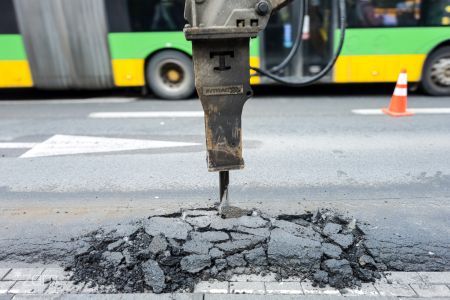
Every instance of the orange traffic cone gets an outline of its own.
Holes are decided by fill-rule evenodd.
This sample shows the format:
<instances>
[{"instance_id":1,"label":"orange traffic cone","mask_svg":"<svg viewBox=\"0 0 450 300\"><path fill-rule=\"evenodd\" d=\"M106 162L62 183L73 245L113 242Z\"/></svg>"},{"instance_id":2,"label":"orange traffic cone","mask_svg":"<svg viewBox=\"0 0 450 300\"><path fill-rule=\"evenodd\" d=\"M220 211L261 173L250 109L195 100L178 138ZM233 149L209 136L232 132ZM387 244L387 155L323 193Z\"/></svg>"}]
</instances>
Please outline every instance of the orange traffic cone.
<instances>
[{"instance_id":1,"label":"orange traffic cone","mask_svg":"<svg viewBox=\"0 0 450 300\"><path fill-rule=\"evenodd\" d=\"M389 108L383 108L382 111L386 114L395 117L410 116L414 113L407 111L408 84L407 73L404 69L400 74L390 103Z\"/></svg>"}]
</instances>

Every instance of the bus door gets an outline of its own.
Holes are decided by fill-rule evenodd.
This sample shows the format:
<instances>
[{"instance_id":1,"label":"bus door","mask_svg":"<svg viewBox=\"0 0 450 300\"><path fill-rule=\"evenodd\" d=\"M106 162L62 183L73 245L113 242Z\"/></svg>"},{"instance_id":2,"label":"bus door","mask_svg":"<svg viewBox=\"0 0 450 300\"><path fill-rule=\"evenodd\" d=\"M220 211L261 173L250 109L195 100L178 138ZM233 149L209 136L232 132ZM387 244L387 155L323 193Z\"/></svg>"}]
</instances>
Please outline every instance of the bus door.
<instances>
[{"instance_id":1,"label":"bus door","mask_svg":"<svg viewBox=\"0 0 450 300\"><path fill-rule=\"evenodd\" d=\"M325 68L332 56L336 26L338 23L338 5L338 1L328 0L307 0L307 7L308 15L304 28L302 49L303 65L303 76L309 77L317 74ZM332 77L331 72L321 81L331 81Z\"/></svg>"},{"instance_id":2,"label":"bus door","mask_svg":"<svg viewBox=\"0 0 450 300\"><path fill-rule=\"evenodd\" d=\"M337 8L336 1L328 0L306 0L306 6L307 16L305 19L303 33L301 37L302 44L296 54L282 74L287 77L306 77L315 75L323 69L328 63L332 53L335 27L337 20L336 14ZM290 52L295 42L296 36L301 34L297 31L300 20L300 5L299 1L295 1L290 5L277 12L270 20L265 32L263 32L261 40L261 56L262 66L269 69L279 64ZM325 81L331 80L331 75L325 76Z\"/></svg>"},{"instance_id":3,"label":"bus door","mask_svg":"<svg viewBox=\"0 0 450 300\"><path fill-rule=\"evenodd\" d=\"M265 31L260 33L260 50L261 68L269 69L281 63L288 54L293 46L295 38L296 30L294 26L294 21L299 14L294 12L293 6L298 2L293 2L293 4L283 8L271 17ZM283 71L285 71L284 75L290 75L292 72L290 66Z\"/></svg>"},{"instance_id":4,"label":"bus door","mask_svg":"<svg viewBox=\"0 0 450 300\"><path fill-rule=\"evenodd\" d=\"M103 0L76 1L46 0L33 1L23 0L15 0L14 3L30 66L35 87L60 89L69 88L108 88L113 87L112 74L107 38L106 18Z\"/></svg>"}]
</instances>

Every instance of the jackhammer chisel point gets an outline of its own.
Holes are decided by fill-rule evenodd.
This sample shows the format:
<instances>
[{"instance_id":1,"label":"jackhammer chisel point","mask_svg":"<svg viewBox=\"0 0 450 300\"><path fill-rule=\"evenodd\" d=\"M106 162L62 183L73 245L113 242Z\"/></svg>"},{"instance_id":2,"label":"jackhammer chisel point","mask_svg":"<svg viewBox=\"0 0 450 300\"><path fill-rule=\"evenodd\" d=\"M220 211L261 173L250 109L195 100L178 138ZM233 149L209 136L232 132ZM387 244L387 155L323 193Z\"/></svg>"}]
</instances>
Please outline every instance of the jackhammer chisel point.
<instances>
[{"instance_id":1,"label":"jackhammer chisel point","mask_svg":"<svg viewBox=\"0 0 450 300\"><path fill-rule=\"evenodd\" d=\"M228 200L228 195L229 175L229 171L220 171L219 173L219 177L220 197L220 208L225 207L229 205Z\"/></svg>"},{"instance_id":2,"label":"jackhammer chisel point","mask_svg":"<svg viewBox=\"0 0 450 300\"><path fill-rule=\"evenodd\" d=\"M238 218L242 216L249 215L251 214L251 211L239 208L240 207L230 206L229 199L229 194L228 190L229 182L229 171L219 171L220 187L220 196L219 213L221 217L226 219L231 218Z\"/></svg>"}]
</instances>

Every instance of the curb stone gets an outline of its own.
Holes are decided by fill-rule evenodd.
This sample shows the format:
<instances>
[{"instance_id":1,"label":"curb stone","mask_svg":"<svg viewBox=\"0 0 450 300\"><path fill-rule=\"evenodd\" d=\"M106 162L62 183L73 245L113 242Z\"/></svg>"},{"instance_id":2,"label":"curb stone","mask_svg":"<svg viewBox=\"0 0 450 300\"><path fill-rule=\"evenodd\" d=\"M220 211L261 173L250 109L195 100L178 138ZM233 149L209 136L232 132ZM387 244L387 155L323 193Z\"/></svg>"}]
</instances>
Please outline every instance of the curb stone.
<instances>
[{"instance_id":1,"label":"curb stone","mask_svg":"<svg viewBox=\"0 0 450 300\"><path fill-rule=\"evenodd\" d=\"M303 294L303 290L301 285L300 282L267 282L265 283L266 293L269 294L290 294L301 295Z\"/></svg>"},{"instance_id":2,"label":"curb stone","mask_svg":"<svg viewBox=\"0 0 450 300\"><path fill-rule=\"evenodd\" d=\"M384 275L387 281L387 282L397 284L424 284L425 282L419 274L418 272L385 272Z\"/></svg>"},{"instance_id":3,"label":"curb stone","mask_svg":"<svg viewBox=\"0 0 450 300\"><path fill-rule=\"evenodd\" d=\"M265 286L263 282L231 282L230 285L230 293L233 294L265 294Z\"/></svg>"},{"instance_id":4,"label":"curb stone","mask_svg":"<svg viewBox=\"0 0 450 300\"><path fill-rule=\"evenodd\" d=\"M321 288L312 286L312 282L299 278L291 278L292 281L276 281L272 273L265 276L243 275L235 276L230 282L211 281L199 282L195 288L195 294L99 294L99 289L87 287L83 284L75 285L69 279L70 273L65 271L61 268L20 268L14 269L2 268L3 280L0 280L0 300L14 300L27 299L31 300L74 299L138 299L172 300L241 299L342 299L348 297L355 299L367 297L371 299L417 299L421 298L426 299L434 298L445 299L450 299L450 272L390 272L384 273L385 277L373 284L363 284L361 288L339 290L329 287ZM6 280L20 278L30 278L30 276L38 280Z\"/></svg>"},{"instance_id":5,"label":"curb stone","mask_svg":"<svg viewBox=\"0 0 450 300\"><path fill-rule=\"evenodd\" d=\"M204 293L223 294L228 294L229 292L229 283L227 282L208 282L202 281L197 284L195 288L194 293Z\"/></svg>"},{"instance_id":6,"label":"curb stone","mask_svg":"<svg viewBox=\"0 0 450 300\"><path fill-rule=\"evenodd\" d=\"M419 272L420 277L426 282L424 283L435 284L445 284L450 285L450 272Z\"/></svg>"},{"instance_id":7,"label":"curb stone","mask_svg":"<svg viewBox=\"0 0 450 300\"><path fill-rule=\"evenodd\" d=\"M355 288L351 289L347 288L341 290L341 294L344 296L379 296L378 292L373 284L366 283L362 283L362 284L361 288Z\"/></svg>"},{"instance_id":8,"label":"curb stone","mask_svg":"<svg viewBox=\"0 0 450 300\"><path fill-rule=\"evenodd\" d=\"M203 294L158 294L160 295L152 294L109 294L87 295L77 294L79 295L17 295L11 299L14 300L203 300Z\"/></svg>"},{"instance_id":9,"label":"curb stone","mask_svg":"<svg viewBox=\"0 0 450 300\"><path fill-rule=\"evenodd\" d=\"M445 285L435 285L415 284L410 284L411 288L417 293L419 297L450 297L450 289Z\"/></svg>"},{"instance_id":10,"label":"curb stone","mask_svg":"<svg viewBox=\"0 0 450 300\"><path fill-rule=\"evenodd\" d=\"M316 287L313 286L311 281L307 280L302 282L301 283L302 288L305 295L335 295L341 296L340 292L336 289L328 286L324 288Z\"/></svg>"},{"instance_id":11,"label":"curb stone","mask_svg":"<svg viewBox=\"0 0 450 300\"><path fill-rule=\"evenodd\" d=\"M271 295L227 294L102 294L92 295L81 294L51 295L37 295L27 294L15 295L9 294L7 295L0 295L0 300L86 300L84 299L91 300L256 300L260 299L273 300L293 300L297 299L306 300L341 300L346 298L339 295ZM350 296L350 300L361 300L365 299L376 300L395 300L402 299L406 300L411 298L402 298L382 296ZM442 299L449 299L440 297L441 298L412 298L417 300Z\"/></svg>"},{"instance_id":12,"label":"curb stone","mask_svg":"<svg viewBox=\"0 0 450 300\"><path fill-rule=\"evenodd\" d=\"M158 295L152 294L101 294L97 295L18 295L13 298L13 300L85 300L83 299L92 300L153 300L202 300L204 295L198 294L192 294L186 295L178 294L174 295L170 294L162 294Z\"/></svg>"},{"instance_id":13,"label":"curb stone","mask_svg":"<svg viewBox=\"0 0 450 300\"><path fill-rule=\"evenodd\" d=\"M48 285L49 284L44 284L40 282L32 281L18 281L9 289L8 293L13 294L43 294L46 289L47 289Z\"/></svg>"},{"instance_id":14,"label":"curb stone","mask_svg":"<svg viewBox=\"0 0 450 300\"><path fill-rule=\"evenodd\" d=\"M0 268L0 280L4 280L2 279L8 274L11 269L9 268Z\"/></svg>"},{"instance_id":15,"label":"curb stone","mask_svg":"<svg viewBox=\"0 0 450 300\"><path fill-rule=\"evenodd\" d=\"M206 294L204 300L256 300L260 299L275 300L294 300L298 299L305 300L325 300L344 299L340 296L322 295L295 295L297 296L289 295L275 295L265 296L261 297L261 295L210 295ZM395 300L398 298L388 297L370 297L371 300ZM352 300L367 300L367 297L362 296L351 297Z\"/></svg>"},{"instance_id":16,"label":"curb stone","mask_svg":"<svg viewBox=\"0 0 450 300\"><path fill-rule=\"evenodd\" d=\"M44 271L44 268L12 268L6 275L2 280L5 281L16 281L21 280L19 281L30 280L38 280L40 276Z\"/></svg>"},{"instance_id":17,"label":"curb stone","mask_svg":"<svg viewBox=\"0 0 450 300\"><path fill-rule=\"evenodd\" d=\"M397 284L377 283L376 282L375 287L377 289L381 296L385 296L404 297L417 297L417 295L414 291L409 285L405 284Z\"/></svg>"},{"instance_id":18,"label":"curb stone","mask_svg":"<svg viewBox=\"0 0 450 300\"><path fill-rule=\"evenodd\" d=\"M40 276L44 281L48 280L55 281L69 281L72 274L72 272L68 272L61 268L46 268L42 274Z\"/></svg>"},{"instance_id":19,"label":"curb stone","mask_svg":"<svg viewBox=\"0 0 450 300\"><path fill-rule=\"evenodd\" d=\"M13 281L0 281L0 295L2 294L6 294L11 287L12 287L15 282Z\"/></svg>"}]
</instances>

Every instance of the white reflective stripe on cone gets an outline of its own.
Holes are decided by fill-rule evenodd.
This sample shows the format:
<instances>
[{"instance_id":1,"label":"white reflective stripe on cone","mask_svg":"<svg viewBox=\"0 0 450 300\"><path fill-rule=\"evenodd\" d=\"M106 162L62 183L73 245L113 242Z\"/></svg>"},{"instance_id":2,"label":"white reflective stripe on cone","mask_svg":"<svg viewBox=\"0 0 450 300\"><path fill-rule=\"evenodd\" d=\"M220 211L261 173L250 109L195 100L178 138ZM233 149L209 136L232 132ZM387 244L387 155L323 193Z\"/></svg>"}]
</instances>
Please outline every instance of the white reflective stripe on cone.
<instances>
[{"instance_id":1,"label":"white reflective stripe on cone","mask_svg":"<svg viewBox=\"0 0 450 300\"><path fill-rule=\"evenodd\" d=\"M396 87L394 92L394 96L401 96L405 97L408 95L408 91L407 88L400 88Z\"/></svg>"},{"instance_id":2,"label":"white reflective stripe on cone","mask_svg":"<svg viewBox=\"0 0 450 300\"><path fill-rule=\"evenodd\" d=\"M406 73L401 73L399 76L398 81L397 83L401 85L407 85L408 82L407 75Z\"/></svg>"}]
</instances>

